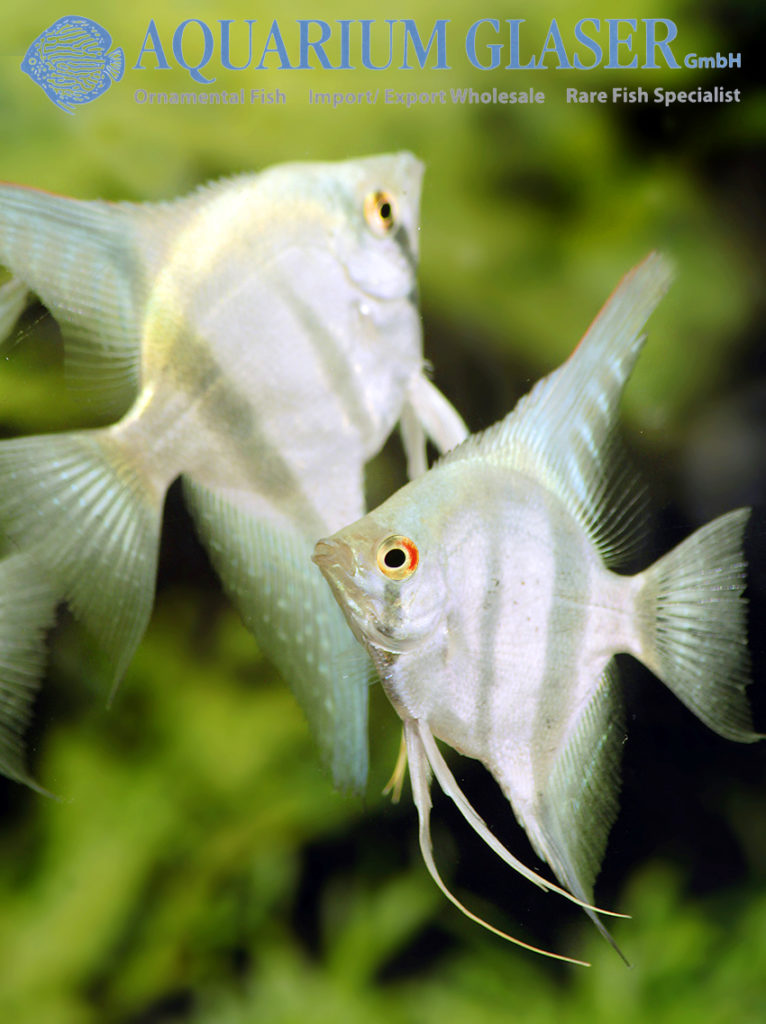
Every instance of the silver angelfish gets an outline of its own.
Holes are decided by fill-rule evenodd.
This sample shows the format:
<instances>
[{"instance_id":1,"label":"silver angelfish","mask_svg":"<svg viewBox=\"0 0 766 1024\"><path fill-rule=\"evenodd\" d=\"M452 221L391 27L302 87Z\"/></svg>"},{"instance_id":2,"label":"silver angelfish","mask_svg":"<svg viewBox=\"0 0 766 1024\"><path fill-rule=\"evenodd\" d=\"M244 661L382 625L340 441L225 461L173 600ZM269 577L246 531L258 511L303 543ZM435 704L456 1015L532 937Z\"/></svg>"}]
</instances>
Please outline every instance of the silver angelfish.
<instances>
[{"instance_id":1,"label":"silver angelfish","mask_svg":"<svg viewBox=\"0 0 766 1024\"><path fill-rule=\"evenodd\" d=\"M416 291L417 237L422 164L407 152L342 162L286 164L209 185L171 203L138 204L77 201L15 186L0 186L0 261L13 275L0 288L0 325L8 331L34 292L62 325L68 369L75 379L91 384L108 409L129 409L112 427L11 440L0 443L0 531L39 568L108 655L115 682L121 677L145 629L152 607L162 506L168 485L181 474L201 537L226 588L263 650L275 662L296 693L338 786L360 788L366 776L367 661L309 559L315 539L364 513L363 469L401 419L412 473L425 468L424 434L446 450L466 433L459 417L424 375Z\"/></svg>"},{"instance_id":2,"label":"silver angelfish","mask_svg":"<svg viewBox=\"0 0 766 1024\"><path fill-rule=\"evenodd\" d=\"M453 902L434 865L429 829L431 772L481 837L517 871L546 888L556 888L521 865L488 830L460 790L434 739L484 763L499 784L536 850L609 939L591 904L593 887L617 807L619 760L626 732L614 655L627 652L643 662L710 728L732 740L755 741L745 689L749 678L742 538L749 510L736 510L703 527L645 571L630 577L611 570L633 547L642 517L638 490L615 462L613 430L619 398L641 349L643 326L672 279L668 261L654 253L625 277L569 359L530 391L502 422L470 438L364 518L317 545L314 556L355 633L373 657L387 695L402 719L414 799L419 813L421 850L430 873Z\"/></svg>"}]
</instances>

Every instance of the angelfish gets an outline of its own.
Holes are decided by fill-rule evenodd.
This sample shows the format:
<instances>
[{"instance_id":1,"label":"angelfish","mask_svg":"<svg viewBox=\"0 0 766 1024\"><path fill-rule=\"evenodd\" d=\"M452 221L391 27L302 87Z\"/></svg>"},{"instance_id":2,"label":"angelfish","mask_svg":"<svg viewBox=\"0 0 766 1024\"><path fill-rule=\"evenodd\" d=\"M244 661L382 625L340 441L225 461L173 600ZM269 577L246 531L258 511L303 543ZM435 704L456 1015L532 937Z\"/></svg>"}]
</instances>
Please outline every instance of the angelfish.
<instances>
[{"instance_id":1,"label":"angelfish","mask_svg":"<svg viewBox=\"0 0 766 1024\"><path fill-rule=\"evenodd\" d=\"M616 452L613 430L619 398L643 345L643 326L671 281L671 268L664 257L654 253L624 278L569 359L532 389L503 421L468 439L362 519L317 544L314 556L356 636L371 654L388 697L402 720L414 800L419 814L421 854L438 885L465 911L440 880L431 849L429 781L431 773L483 839L518 872L550 888L501 847L461 792L435 740L482 762L494 776L537 852L608 937L592 906L592 890L617 808L618 771L625 728L614 655L627 652L644 663L709 727L729 739L748 742L761 738L753 730L745 689L749 676L742 540L749 509L735 510L705 526L644 571L629 577L612 571L633 545L642 518L640 501Z\"/></svg>"},{"instance_id":2,"label":"angelfish","mask_svg":"<svg viewBox=\"0 0 766 1024\"><path fill-rule=\"evenodd\" d=\"M68 368L112 409L130 406L119 421L107 428L22 438L0 443L0 532L37 567L110 658L113 680L119 680L144 632L152 608L162 507L167 487L181 474L200 533L227 590L266 654L275 662L297 695L338 785L360 789L366 774L366 716L370 666L309 559L315 540L364 513L364 467L401 419L412 473L425 468L424 434L445 450L466 434L462 420L424 375L416 283L419 202L423 165L408 152L340 162L285 164L211 184L173 202L138 204L72 200L17 186L0 185L0 261L12 274L0 289L0 325L8 330L34 292L62 324Z\"/></svg>"}]
</instances>

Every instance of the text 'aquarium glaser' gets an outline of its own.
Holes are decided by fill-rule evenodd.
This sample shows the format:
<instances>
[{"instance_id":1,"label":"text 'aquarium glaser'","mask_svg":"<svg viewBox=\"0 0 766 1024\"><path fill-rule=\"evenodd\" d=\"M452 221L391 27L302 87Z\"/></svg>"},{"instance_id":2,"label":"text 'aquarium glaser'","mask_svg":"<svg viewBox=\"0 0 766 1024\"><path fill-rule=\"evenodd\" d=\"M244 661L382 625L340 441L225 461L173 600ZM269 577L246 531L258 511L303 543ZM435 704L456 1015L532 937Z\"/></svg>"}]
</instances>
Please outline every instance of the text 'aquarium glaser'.
<instances>
[{"instance_id":1,"label":"text 'aquarium glaser'","mask_svg":"<svg viewBox=\"0 0 766 1024\"><path fill-rule=\"evenodd\" d=\"M293 688L338 786L360 790L367 774L367 699L371 667L309 556L317 539L364 514L364 467L400 421L412 474L425 469L425 435L443 452L466 436L462 420L424 374L416 289L417 241L422 164L408 152L339 162L286 164L210 184L174 202L137 204L74 200L19 186L0 185L0 262L12 275L0 288L0 326L5 335L36 295L62 326L69 373L108 411L128 409L112 426L0 442L0 528L14 555L0 563L0 584L26 596L11 613L0 603L0 684L6 697L0 708L0 770L29 783L21 742L43 660L44 633L59 602L66 602L108 660L114 685L119 681L146 629L153 602L163 503L168 486L181 475L196 526L229 595L262 649Z\"/></svg>"},{"instance_id":2,"label":"text 'aquarium glaser'","mask_svg":"<svg viewBox=\"0 0 766 1024\"><path fill-rule=\"evenodd\" d=\"M59 18L33 40L20 66L54 103L68 114L102 95L128 71L134 79L136 93L144 92L142 73L183 69L194 83L212 84L222 72L301 71L310 70L388 72L394 70L426 70L442 72L462 67L480 71L580 70L678 69L682 67L710 67L709 58L684 52L675 22L665 18L582 18L574 22L552 18L544 31L534 31L524 18L480 18L461 32L448 18L340 19L217 19L185 18L171 28L150 19L132 50L114 46L108 29L87 17L69 16ZM739 66L740 54L716 55L728 67Z\"/></svg>"},{"instance_id":3,"label":"text 'aquarium glaser'","mask_svg":"<svg viewBox=\"0 0 766 1024\"><path fill-rule=\"evenodd\" d=\"M616 812L619 764L626 731L614 655L627 652L644 663L709 727L730 740L756 741L745 691L749 678L742 538L750 510L741 508L709 523L644 571L629 577L611 570L635 549L643 514L640 494L618 453L613 435L618 402L644 342L643 327L672 279L667 259L654 253L624 278L569 359L530 391L503 421L471 437L365 517L317 544L314 555L353 631L371 654L388 697L404 723L404 746L394 779L399 786L407 761L420 823L420 847L429 872L451 901L478 922L442 882L431 852L429 782L431 774L486 843L523 877L581 903L610 941L592 903L592 889ZM436 744L436 738L485 765L497 781L535 848L566 888L557 887L523 865L492 834L461 791Z\"/></svg>"}]
</instances>

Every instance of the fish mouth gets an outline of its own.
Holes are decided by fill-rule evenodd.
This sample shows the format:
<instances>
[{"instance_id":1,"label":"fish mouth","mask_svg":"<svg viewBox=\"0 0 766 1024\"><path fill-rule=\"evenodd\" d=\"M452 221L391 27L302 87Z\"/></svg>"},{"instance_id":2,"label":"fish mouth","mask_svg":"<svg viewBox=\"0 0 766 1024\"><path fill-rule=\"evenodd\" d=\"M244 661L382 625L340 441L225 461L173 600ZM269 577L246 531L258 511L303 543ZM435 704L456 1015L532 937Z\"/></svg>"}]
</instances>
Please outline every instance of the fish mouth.
<instances>
[{"instance_id":1,"label":"fish mouth","mask_svg":"<svg viewBox=\"0 0 766 1024\"><path fill-rule=\"evenodd\" d=\"M332 538L320 540L316 544L312 556L312 560L321 570L329 582L333 582L334 570L339 570L347 576L353 576L353 560L348 546Z\"/></svg>"},{"instance_id":2,"label":"fish mouth","mask_svg":"<svg viewBox=\"0 0 766 1024\"><path fill-rule=\"evenodd\" d=\"M311 557L324 576L356 639L364 645L366 641L360 622L364 621L366 608L360 591L353 581L355 573L355 560L349 547L341 541L334 538L330 538L317 541Z\"/></svg>"},{"instance_id":3,"label":"fish mouth","mask_svg":"<svg viewBox=\"0 0 766 1024\"><path fill-rule=\"evenodd\" d=\"M365 646L374 658L374 650L381 650L389 654L399 654L410 650L417 645L417 639L398 637L392 634L379 619L375 609L375 604L353 578L359 574L352 549L341 540L334 538L317 541L311 557L326 579L356 639Z\"/></svg>"}]
</instances>

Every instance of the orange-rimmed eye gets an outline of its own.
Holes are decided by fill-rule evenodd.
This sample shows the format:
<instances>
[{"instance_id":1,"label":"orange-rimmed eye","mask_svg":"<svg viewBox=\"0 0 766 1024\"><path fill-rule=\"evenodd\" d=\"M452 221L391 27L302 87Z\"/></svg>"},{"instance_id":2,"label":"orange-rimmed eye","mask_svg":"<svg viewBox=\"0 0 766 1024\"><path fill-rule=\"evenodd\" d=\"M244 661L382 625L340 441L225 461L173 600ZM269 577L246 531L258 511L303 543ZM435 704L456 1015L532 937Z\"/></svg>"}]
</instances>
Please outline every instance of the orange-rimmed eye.
<instances>
[{"instance_id":1,"label":"orange-rimmed eye","mask_svg":"<svg viewBox=\"0 0 766 1024\"><path fill-rule=\"evenodd\" d=\"M394 199L390 194L381 190L368 194L365 200L364 207L365 218L373 231L380 236L390 233L396 223L396 208Z\"/></svg>"},{"instance_id":2,"label":"orange-rimmed eye","mask_svg":"<svg viewBox=\"0 0 766 1024\"><path fill-rule=\"evenodd\" d=\"M380 545L377 552L377 565L381 572L391 580L402 580L408 578L416 570L419 558L417 546L411 539L400 535L396 535L389 538Z\"/></svg>"}]
</instances>

